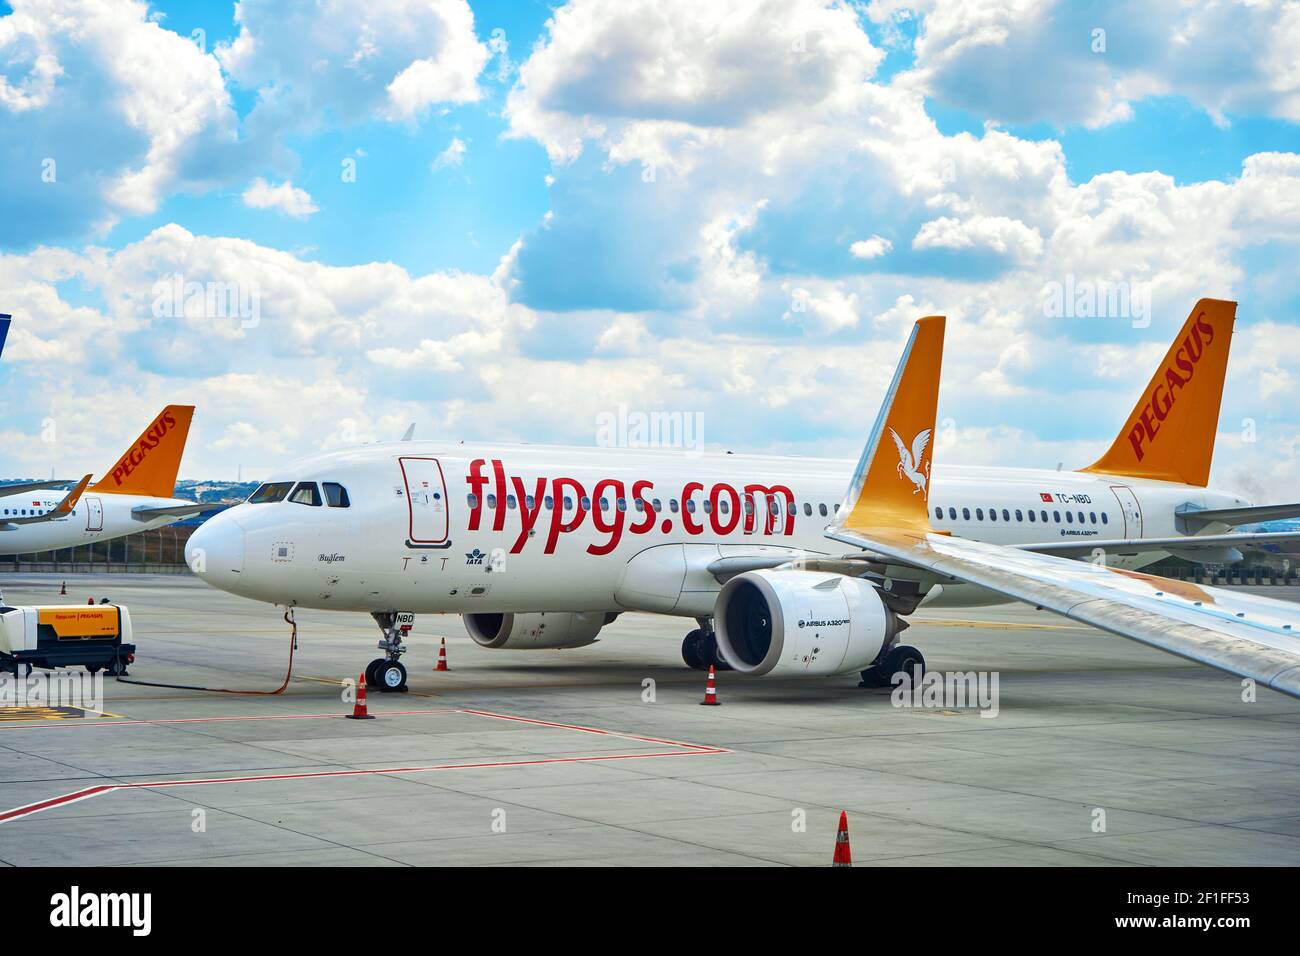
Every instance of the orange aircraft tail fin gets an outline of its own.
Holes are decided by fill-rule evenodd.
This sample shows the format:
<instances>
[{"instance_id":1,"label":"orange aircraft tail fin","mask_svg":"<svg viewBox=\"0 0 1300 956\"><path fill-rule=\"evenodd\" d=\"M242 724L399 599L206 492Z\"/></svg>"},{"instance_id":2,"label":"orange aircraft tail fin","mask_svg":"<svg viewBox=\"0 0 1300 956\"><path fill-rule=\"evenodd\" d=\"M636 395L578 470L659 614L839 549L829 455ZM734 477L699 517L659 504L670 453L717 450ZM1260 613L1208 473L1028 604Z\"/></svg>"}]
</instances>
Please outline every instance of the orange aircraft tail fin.
<instances>
[{"instance_id":1,"label":"orange aircraft tail fin","mask_svg":"<svg viewBox=\"0 0 1300 956\"><path fill-rule=\"evenodd\" d=\"M126 494L168 498L172 497L195 406L168 405L121 457L110 471L90 490L97 493Z\"/></svg>"},{"instance_id":2,"label":"orange aircraft tail fin","mask_svg":"<svg viewBox=\"0 0 1300 956\"><path fill-rule=\"evenodd\" d=\"M1118 476L1154 479L1204 487L1208 484L1236 308L1236 302L1204 298L1198 302L1134 407L1124 426L1104 456L1081 471Z\"/></svg>"},{"instance_id":3,"label":"orange aircraft tail fin","mask_svg":"<svg viewBox=\"0 0 1300 956\"><path fill-rule=\"evenodd\" d=\"M840 510L839 526L851 530L874 528L897 528L930 531L927 506L945 323L944 316L930 316L917 320L855 472L854 477Z\"/></svg>"}]
</instances>

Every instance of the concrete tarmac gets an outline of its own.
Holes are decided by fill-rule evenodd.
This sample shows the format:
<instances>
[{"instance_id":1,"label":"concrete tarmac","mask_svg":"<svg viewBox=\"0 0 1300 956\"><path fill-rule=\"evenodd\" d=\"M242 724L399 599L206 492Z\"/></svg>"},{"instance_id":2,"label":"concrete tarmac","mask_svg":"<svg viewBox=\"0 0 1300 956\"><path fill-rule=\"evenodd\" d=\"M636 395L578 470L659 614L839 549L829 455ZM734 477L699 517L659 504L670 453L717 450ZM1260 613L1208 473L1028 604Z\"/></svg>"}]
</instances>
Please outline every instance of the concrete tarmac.
<instances>
[{"instance_id":1,"label":"concrete tarmac","mask_svg":"<svg viewBox=\"0 0 1300 956\"><path fill-rule=\"evenodd\" d=\"M1263 689L1248 703L1237 679L1024 606L918 612L904 639L924 650L930 670L997 672L997 717L970 707L896 708L889 690L860 690L854 676L804 681L717 675L721 707L700 707L704 678L680 663L680 642L691 621L624 614L589 648L538 652L492 651L473 645L456 617L418 616L409 644L410 693L370 693L371 722L347 720L342 684L375 656L379 633L367 615L300 610L294 678L281 696L242 696L104 682L106 716L35 718L0 713L0 820L0 865L802 865L829 864L840 810L848 811L854 865L1300 865L1300 702ZM21 575L1 581L8 605L110 598L131 608L139 652L132 679L253 690L275 689L285 674L289 632L277 609L221 593L188 576L76 575L60 599L58 576ZM434 672L439 637L446 636L451 671ZM1300 589L1272 587L1262 593L1300 601Z\"/></svg>"}]
</instances>

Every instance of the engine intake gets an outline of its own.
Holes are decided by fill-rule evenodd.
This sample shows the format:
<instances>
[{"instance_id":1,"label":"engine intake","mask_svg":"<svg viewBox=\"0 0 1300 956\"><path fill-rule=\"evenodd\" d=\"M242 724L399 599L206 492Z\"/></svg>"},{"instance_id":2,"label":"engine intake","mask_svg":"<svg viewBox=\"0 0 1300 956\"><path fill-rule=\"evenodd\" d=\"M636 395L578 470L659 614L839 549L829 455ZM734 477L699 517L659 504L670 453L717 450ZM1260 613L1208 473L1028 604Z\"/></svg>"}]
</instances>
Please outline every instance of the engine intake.
<instances>
[{"instance_id":1,"label":"engine intake","mask_svg":"<svg viewBox=\"0 0 1300 956\"><path fill-rule=\"evenodd\" d=\"M539 612L535 613L465 614L463 618L468 633L475 642L484 647L500 649L550 649L579 647L593 643L602 627L608 622L605 612Z\"/></svg>"},{"instance_id":2,"label":"engine intake","mask_svg":"<svg viewBox=\"0 0 1300 956\"><path fill-rule=\"evenodd\" d=\"M865 580L832 573L788 570L757 570L738 575L724 585L715 604L714 623L718 644L725 659L737 671L756 675L799 676L820 676L860 670L870 665L901 628L899 618L885 606L874 586Z\"/></svg>"}]
</instances>

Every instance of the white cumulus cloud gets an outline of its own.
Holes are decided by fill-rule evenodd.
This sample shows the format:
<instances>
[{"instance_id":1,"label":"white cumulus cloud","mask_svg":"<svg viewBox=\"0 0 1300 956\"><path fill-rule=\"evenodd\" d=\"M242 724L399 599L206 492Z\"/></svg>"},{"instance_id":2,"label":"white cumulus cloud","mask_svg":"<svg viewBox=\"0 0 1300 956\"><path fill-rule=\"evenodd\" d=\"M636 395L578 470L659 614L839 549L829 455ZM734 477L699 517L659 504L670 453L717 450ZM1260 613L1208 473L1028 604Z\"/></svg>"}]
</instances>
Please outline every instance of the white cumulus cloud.
<instances>
[{"instance_id":1,"label":"white cumulus cloud","mask_svg":"<svg viewBox=\"0 0 1300 956\"><path fill-rule=\"evenodd\" d=\"M319 210L306 190L296 187L289 181L274 185L259 177L254 180L242 195L242 201L248 207L258 209L273 209L294 218L306 218Z\"/></svg>"}]
</instances>

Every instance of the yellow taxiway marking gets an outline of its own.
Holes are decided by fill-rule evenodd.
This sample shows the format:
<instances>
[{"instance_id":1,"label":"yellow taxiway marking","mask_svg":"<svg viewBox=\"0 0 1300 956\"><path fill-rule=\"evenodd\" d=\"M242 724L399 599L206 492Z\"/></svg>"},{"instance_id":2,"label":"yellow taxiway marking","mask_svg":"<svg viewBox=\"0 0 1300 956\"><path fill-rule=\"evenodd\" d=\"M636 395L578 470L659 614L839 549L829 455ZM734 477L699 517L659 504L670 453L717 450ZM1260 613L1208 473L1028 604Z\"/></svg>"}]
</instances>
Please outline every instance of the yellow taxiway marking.
<instances>
[{"instance_id":1,"label":"yellow taxiway marking","mask_svg":"<svg viewBox=\"0 0 1300 956\"><path fill-rule=\"evenodd\" d=\"M15 706L11 707L0 707L0 723L26 721L80 719L90 717L120 717L118 715L76 707L46 706Z\"/></svg>"},{"instance_id":2,"label":"yellow taxiway marking","mask_svg":"<svg viewBox=\"0 0 1300 956\"><path fill-rule=\"evenodd\" d=\"M949 619L913 619L911 623L919 625L962 627L996 629L1020 630L1031 629L1054 630L1065 629L1092 630L1085 626L1058 624L1047 624L989 621Z\"/></svg>"}]
</instances>

